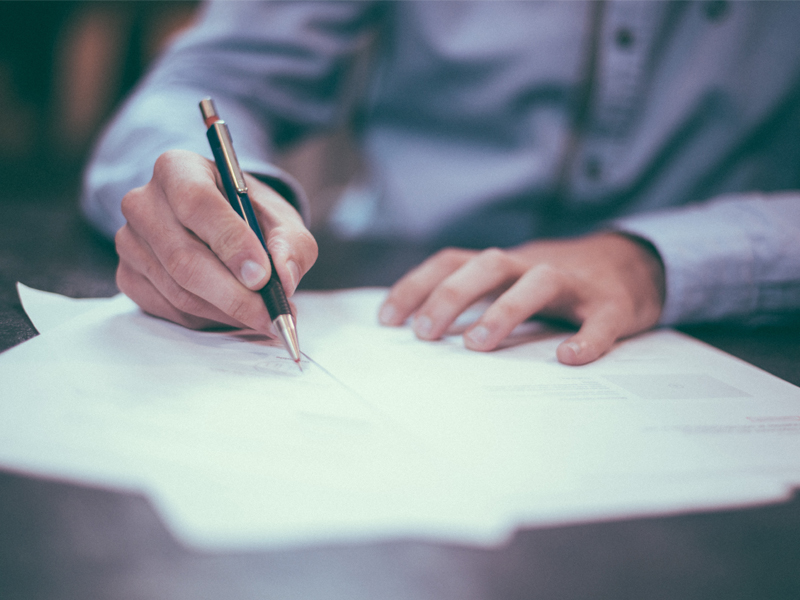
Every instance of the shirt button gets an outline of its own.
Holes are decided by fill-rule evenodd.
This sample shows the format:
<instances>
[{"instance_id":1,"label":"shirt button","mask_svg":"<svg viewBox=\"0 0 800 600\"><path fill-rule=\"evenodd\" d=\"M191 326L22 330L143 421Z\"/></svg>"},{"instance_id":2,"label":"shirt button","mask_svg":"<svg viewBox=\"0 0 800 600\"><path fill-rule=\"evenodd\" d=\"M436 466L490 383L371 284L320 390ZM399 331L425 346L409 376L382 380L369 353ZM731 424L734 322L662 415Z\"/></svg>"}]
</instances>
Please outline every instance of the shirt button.
<instances>
[{"instance_id":1,"label":"shirt button","mask_svg":"<svg viewBox=\"0 0 800 600\"><path fill-rule=\"evenodd\" d=\"M703 5L704 14L709 21L716 22L720 21L726 17L729 11L729 3L725 0L707 0Z\"/></svg>"},{"instance_id":2,"label":"shirt button","mask_svg":"<svg viewBox=\"0 0 800 600\"><path fill-rule=\"evenodd\" d=\"M615 41L618 47L625 49L629 49L633 45L634 41L634 36L631 30L626 27L620 27L616 32L615 37Z\"/></svg>"},{"instance_id":3,"label":"shirt button","mask_svg":"<svg viewBox=\"0 0 800 600\"><path fill-rule=\"evenodd\" d=\"M584 167L584 171L587 178L594 181L598 180L602 174L602 168L600 160L596 157L588 157L585 162Z\"/></svg>"}]
</instances>

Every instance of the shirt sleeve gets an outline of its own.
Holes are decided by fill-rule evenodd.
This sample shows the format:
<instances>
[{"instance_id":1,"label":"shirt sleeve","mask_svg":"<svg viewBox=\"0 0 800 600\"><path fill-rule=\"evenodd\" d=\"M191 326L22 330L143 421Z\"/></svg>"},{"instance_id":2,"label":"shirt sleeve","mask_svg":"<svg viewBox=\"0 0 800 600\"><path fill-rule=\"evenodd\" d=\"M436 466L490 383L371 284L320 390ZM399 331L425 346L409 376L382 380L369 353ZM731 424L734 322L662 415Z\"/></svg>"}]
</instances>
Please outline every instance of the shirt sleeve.
<instances>
[{"instance_id":1,"label":"shirt sleeve","mask_svg":"<svg viewBox=\"0 0 800 600\"><path fill-rule=\"evenodd\" d=\"M706 203L662 212L630 217L615 221L614 227L620 231L643 238L655 246L664 264L666 279L666 297L660 321L662 325L670 325L717 321L733 321L750 325L766 324L800 320L800 192L766 194L755 193L720 197Z\"/></svg>"},{"instance_id":2,"label":"shirt sleeve","mask_svg":"<svg viewBox=\"0 0 800 600\"><path fill-rule=\"evenodd\" d=\"M297 180L273 164L275 153L304 137L339 124L349 116L348 77L362 48L368 43L380 6L367 2L296 3L272 2L231 2L220 0L202 6L196 26L180 37L165 53L119 111L100 138L85 171L81 206L89 221L110 238L125 222L120 210L121 198L130 190L149 182L157 156L170 149L185 149L213 159L198 108L199 100L211 96L229 127L242 169L271 185L307 217L307 199Z\"/></svg>"}]
</instances>

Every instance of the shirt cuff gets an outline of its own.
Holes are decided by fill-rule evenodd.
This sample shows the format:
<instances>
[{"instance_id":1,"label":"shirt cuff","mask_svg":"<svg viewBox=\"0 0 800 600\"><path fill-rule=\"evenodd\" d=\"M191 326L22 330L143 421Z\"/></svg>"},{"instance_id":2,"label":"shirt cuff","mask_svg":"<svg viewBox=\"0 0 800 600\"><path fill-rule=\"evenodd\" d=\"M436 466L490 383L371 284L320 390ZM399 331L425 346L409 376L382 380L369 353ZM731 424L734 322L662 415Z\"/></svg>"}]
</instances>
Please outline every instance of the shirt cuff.
<instances>
[{"instance_id":1,"label":"shirt cuff","mask_svg":"<svg viewBox=\"0 0 800 600\"><path fill-rule=\"evenodd\" d=\"M705 206L690 207L671 211L615 220L611 225L615 230L639 237L651 243L660 255L665 271L665 301L659 321L664 326L731 319L753 313L758 305L758 287L755 280L755 260L751 242L746 231L740 224L742 216L740 212L718 204L712 212Z\"/></svg>"}]
</instances>

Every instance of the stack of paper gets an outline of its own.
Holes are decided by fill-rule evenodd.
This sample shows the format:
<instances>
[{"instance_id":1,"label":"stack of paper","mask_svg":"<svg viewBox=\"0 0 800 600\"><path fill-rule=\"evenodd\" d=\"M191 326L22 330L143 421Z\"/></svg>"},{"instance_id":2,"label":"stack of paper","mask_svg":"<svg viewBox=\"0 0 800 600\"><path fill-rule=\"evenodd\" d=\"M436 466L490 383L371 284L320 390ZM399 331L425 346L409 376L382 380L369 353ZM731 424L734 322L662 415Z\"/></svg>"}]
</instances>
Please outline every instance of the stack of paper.
<instances>
[{"instance_id":1,"label":"stack of paper","mask_svg":"<svg viewBox=\"0 0 800 600\"><path fill-rule=\"evenodd\" d=\"M457 334L435 343L418 342L408 328L380 328L375 317L385 289L296 294L301 347L305 355L302 374L277 342L251 332L195 332L142 314L128 298L76 301L20 287L23 304L42 335L0 355L0 467L147 493L177 536L188 544L205 548L262 547L400 537L487 544L502 542L516 527L745 505L783 499L800 480L800 389L675 331L653 332L622 343L600 361L580 368L559 365L554 349L567 334L530 322L517 330L504 349L488 354L466 351Z\"/></svg>"}]
</instances>

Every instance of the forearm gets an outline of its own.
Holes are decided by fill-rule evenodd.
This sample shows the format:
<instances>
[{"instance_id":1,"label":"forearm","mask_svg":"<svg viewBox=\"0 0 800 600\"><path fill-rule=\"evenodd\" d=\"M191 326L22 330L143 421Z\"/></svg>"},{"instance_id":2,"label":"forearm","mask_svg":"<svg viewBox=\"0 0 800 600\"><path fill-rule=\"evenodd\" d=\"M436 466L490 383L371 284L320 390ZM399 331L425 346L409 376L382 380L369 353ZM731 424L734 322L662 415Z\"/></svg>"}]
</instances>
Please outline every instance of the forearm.
<instances>
[{"instance_id":1,"label":"forearm","mask_svg":"<svg viewBox=\"0 0 800 600\"><path fill-rule=\"evenodd\" d=\"M294 180L271 163L278 148L314 131L333 125L346 114L341 88L347 71L377 15L371 3L291 3L217 2L206 5L197 26L184 35L168 50L106 130L93 155L84 179L83 208L90 220L107 235L112 235L124 222L118 207L124 193L149 181L156 158L168 150L183 149L211 158L197 106L200 99L212 95L229 125L242 168L270 184L302 210L305 202L302 191Z\"/></svg>"}]
</instances>

